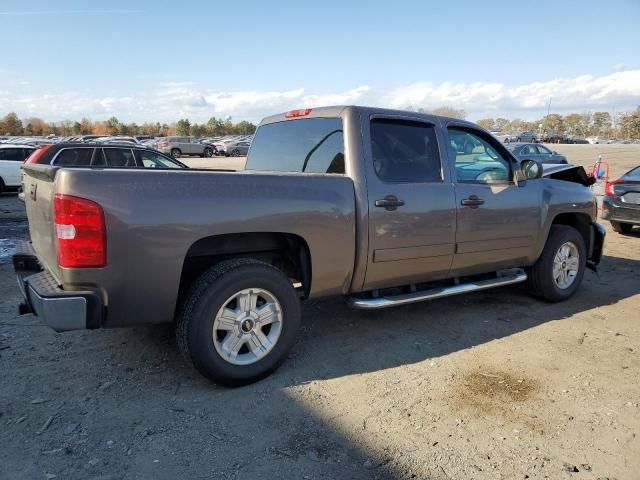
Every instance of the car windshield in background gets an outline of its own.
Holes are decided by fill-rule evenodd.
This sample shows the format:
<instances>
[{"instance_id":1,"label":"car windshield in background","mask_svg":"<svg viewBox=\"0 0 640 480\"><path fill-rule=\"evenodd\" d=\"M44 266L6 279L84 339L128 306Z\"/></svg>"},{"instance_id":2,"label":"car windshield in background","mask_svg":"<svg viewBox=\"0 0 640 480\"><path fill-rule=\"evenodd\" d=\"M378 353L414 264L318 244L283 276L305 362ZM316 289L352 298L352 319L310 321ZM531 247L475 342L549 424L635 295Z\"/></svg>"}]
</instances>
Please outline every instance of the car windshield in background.
<instances>
[{"instance_id":1,"label":"car windshield in background","mask_svg":"<svg viewBox=\"0 0 640 480\"><path fill-rule=\"evenodd\" d=\"M263 125L257 131L253 140L247 161L246 170L252 170L292 172L345 174L344 159L344 145L342 120L338 118L312 118L287 121Z\"/></svg>"},{"instance_id":2,"label":"car windshield in background","mask_svg":"<svg viewBox=\"0 0 640 480\"><path fill-rule=\"evenodd\" d=\"M637 167L631 170L624 175L627 179L634 180L640 180L640 166Z\"/></svg>"}]
</instances>

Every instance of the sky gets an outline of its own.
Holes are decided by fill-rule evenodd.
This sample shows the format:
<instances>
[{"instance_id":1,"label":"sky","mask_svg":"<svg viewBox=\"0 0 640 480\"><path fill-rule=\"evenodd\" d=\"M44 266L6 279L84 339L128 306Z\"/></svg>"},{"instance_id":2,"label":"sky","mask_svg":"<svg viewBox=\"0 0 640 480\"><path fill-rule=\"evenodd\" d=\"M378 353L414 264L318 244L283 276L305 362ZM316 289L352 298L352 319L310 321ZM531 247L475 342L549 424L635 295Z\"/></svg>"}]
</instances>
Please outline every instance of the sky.
<instances>
[{"instance_id":1,"label":"sky","mask_svg":"<svg viewBox=\"0 0 640 480\"><path fill-rule=\"evenodd\" d=\"M87 1L0 0L0 28L5 47L0 57L0 116L14 110L21 118L36 116L52 121L85 117L98 121L113 116L128 122L171 122L183 117L200 123L213 116L255 122L268 115L300 107L352 104L397 108L433 109L443 105L465 110L470 120L500 116L530 120L544 116L551 98L551 112L630 111L640 104L640 0L470 1L375 1L190 1Z\"/></svg>"}]
</instances>

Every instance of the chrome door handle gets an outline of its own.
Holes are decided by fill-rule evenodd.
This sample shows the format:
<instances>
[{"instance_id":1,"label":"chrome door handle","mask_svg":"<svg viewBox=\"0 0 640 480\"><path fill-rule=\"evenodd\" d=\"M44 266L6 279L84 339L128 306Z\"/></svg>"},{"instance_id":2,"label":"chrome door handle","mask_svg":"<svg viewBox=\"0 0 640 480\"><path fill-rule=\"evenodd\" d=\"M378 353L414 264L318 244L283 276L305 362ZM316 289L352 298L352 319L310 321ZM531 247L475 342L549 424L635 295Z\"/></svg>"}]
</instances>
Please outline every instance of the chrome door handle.
<instances>
[{"instance_id":1,"label":"chrome door handle","mask_svg":"<svg viewBox=\"0 0 640 480\"><path fill-rule=\"evenodd\" d=\"M404 205L405 203L404 201L399 199L394 195L387 195L384 199L380 199L375 201L375 207L382 207L390 211L395 210L399 207Z\"/></svg>"},{"instance_id":2,"label":"chrome door handle","mask_svg":"<svg viewBox=\"0 0 640 480\"><path fill-rule=\"evenodd\" d=\"M472 208L476 208L481 205L484 204L484 200L481 199L475 195L470 195L468 198L461 200L461 205L466 206L468 206Z\"/></svg>"}]
</instances>

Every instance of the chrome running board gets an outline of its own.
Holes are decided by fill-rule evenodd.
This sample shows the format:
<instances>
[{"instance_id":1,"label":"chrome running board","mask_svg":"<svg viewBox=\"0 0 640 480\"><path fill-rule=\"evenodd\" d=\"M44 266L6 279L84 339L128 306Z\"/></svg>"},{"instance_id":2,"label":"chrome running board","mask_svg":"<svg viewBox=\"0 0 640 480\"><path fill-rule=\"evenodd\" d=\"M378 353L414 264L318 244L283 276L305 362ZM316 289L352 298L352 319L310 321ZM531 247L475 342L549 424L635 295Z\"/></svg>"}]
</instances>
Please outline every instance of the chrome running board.
<instances>
[{"instance_id":1,"label":"chrome running board","mask_svg":"<svg viewBox=\"0 0 640 480\"><path fill-rule=\"evenodd\" d=\"M369 299L353 297L349 299L349 305L355 308L362 309L378 309L409 304L433 299L447 297L502 286L523 282L527 279L527 274L523 272L501 276L493 279L481 280L474 282L456 285L449 287L437 288L393 296L383 296Z\"/></svg>"}]
</instances>

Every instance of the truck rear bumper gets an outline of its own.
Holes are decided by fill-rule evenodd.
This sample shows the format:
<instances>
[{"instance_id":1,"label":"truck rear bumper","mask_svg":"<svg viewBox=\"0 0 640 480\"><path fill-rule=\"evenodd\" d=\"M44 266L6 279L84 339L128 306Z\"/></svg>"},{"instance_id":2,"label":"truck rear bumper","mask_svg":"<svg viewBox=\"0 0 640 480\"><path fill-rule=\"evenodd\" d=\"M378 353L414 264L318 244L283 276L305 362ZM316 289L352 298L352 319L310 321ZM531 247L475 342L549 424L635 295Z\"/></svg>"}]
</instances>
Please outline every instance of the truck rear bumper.
<instances>
[{"instance_id":1,"label":"truck rear bumper","mask_svg":"<svg viewBox=\"0 0 640 480\"><path fill-rule=\"evenodd\" d=\"M13 257L13 262L19 286L25 302L19 308L20 314L32 313L41 318L44 323L56 331L62 331L97 328L101 325L103 316L103 305L98 295L90 291L67 291L60 288L52 275L47 271L40 268L37 258L29 243L25 242L18 247Z\"/></svg>"}]
</instances>

